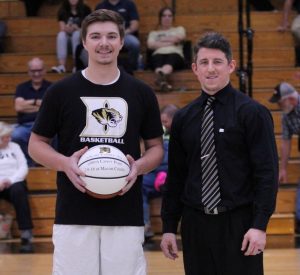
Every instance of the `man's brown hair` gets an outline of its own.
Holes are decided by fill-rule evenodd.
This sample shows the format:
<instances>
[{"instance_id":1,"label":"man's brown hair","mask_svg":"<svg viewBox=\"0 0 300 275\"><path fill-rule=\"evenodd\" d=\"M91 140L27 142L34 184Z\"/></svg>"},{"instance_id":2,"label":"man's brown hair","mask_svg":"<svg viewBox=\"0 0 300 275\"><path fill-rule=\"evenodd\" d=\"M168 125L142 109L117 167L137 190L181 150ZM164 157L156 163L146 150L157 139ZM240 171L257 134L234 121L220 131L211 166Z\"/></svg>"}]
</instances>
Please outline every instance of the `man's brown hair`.
<instances>
[{"instance_id":1,"label":"man's brown hair","mask_svg":"<svg viewBox=\"0 0 300 275\"><path fill-rule=\"evenodd\" d=\"M99 9L86 16L82 23L81 28L81 36L84 41L86 40L87 30L88 26L93 23L98 22L111 22L116 24L118 28L121 39L123 39L125 34L124 20L120 14L111 10L101 9Z\"/></svg>"}]
</instances>

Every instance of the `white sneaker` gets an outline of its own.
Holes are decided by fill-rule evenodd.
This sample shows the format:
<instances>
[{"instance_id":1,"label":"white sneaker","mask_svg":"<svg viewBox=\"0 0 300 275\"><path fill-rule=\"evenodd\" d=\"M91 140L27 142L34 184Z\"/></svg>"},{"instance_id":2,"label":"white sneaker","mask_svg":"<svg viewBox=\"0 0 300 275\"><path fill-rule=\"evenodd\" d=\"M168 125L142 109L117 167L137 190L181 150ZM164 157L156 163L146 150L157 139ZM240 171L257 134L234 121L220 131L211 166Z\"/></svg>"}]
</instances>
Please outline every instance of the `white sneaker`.
<instances>
[{"instance_id":1,"label":"white sneaker","mask_svg":"<svg viewBox=\"0 0 300 275\"><path fill-rule=\"evenodd\" d=\"M64 65L59 65L57 66L53 66L51 69L52 72L55 72L60 74L61 73L65 73L66 71L66 69Z\"/></svg>"}]
</instances>

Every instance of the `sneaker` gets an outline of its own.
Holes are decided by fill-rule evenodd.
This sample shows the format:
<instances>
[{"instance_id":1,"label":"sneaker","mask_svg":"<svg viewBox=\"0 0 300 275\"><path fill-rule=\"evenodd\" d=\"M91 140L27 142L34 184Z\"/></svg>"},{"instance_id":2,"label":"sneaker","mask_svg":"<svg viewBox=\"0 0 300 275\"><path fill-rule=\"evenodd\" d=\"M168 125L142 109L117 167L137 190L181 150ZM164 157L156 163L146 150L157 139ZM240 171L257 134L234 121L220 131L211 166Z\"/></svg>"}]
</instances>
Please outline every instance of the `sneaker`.
<instances>
[{"instance_id":1,"label":"sneaker","mask_svg":"<svg viewBox=\"0 0 300 275\"><path fill-rule=\"evenodd\" d=\"M173 88L172 85L170 85L167 81L163 81L162 83L161 81L160 87L160 91L163 92L168 92L172 91Z\"/></svg>"},{"instance_id":2,"label":"sneaker","mask_svg":"<svg viewBox=\"0 0 300 275\"><path fill-rule=\"evenodd\" d=\"M32 253L34 252L33 245L30 239L28 239L22 238L21 241L20 249L19 252L22 253Z\"/></svg>"},{"instance_id":3,"label":"sneaker","mask_svg":"<svg viewBox=\"0 0 300 275\"><path fill-rule=\"evenodd\" d=\"M157 79L155 81L155 85L159 87L161 86L161 83L166 81L166 77L164 73L161 71L159 71L157 75Z\"/></svg>"},{"instance_id":4,"label":"sneaker","mask_svg":"<svg viewBox=\"0 0 300 275\"><path fill-rule=\"evenodd\" d=\"M53 66L51 69L52 72L55 72L61 74L61 73L65 73L66 71L66 69L64 65L59 65L57 66Z\"/></svg>"},{"instance_id":5,"label":"sneaker","mask_svg":"<svg viewBox=\"0 0 300 275\"><path fill-rule=\"evenodd\" d=\"M158 74L157 78L155 82L155 85L158 86L160 91L163 92L168 92L172 90L173 88L167 81L167 76L161 71L159 71Z\"/></svg>"}]
</instances>

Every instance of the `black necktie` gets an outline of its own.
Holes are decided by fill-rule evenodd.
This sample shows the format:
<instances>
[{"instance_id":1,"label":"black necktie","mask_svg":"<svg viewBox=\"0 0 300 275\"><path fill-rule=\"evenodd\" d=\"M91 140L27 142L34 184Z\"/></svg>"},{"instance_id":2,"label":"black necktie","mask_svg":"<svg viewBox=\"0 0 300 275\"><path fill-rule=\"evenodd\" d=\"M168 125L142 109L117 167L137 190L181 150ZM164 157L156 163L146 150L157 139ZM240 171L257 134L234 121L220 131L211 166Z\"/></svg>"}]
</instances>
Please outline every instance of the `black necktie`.
<instances>
[{"instance_id":1,"label":"black necktie","mask_svg":"<svg viewBox=\"0 0 300 275\"><path fill-rule=\"evenodd\" d=\"M204 111L202 122L201 131L201 153L202 185L202 204L210 210L216 207L221 200L220 195L220 188L219 183L217 163L215 146L214 139L214 127L213 112L211 104L215 99L215 97L209 97L205 106Z\"/></svg>"}]
</instances>

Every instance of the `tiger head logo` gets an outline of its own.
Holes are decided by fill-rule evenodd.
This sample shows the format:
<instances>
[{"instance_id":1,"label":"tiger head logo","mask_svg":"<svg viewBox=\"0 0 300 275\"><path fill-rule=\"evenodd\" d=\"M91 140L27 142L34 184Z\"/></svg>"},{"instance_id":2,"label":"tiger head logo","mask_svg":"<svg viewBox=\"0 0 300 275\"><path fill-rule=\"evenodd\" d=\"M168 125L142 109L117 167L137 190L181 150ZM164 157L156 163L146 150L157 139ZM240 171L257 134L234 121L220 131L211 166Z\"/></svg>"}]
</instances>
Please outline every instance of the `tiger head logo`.
<instances>
[{"instance_id":1,"label":"tiger head logo","mask_svg":"<svg viewBox=\"0 0 300 275\"><path fill-rule=\"evenodd\" d=\"M113 108L103 107L105 108L102 108L92 111L92 114L101 125L104 125L106 131L107 129L108 131L108 127L116 127L123 117L122 116L118 111Z\"/></svg>"}]
</instances>

